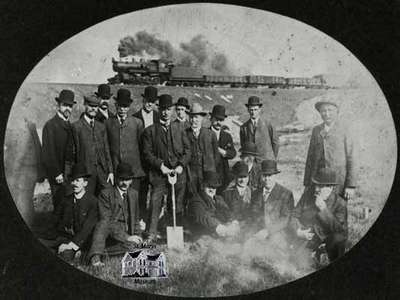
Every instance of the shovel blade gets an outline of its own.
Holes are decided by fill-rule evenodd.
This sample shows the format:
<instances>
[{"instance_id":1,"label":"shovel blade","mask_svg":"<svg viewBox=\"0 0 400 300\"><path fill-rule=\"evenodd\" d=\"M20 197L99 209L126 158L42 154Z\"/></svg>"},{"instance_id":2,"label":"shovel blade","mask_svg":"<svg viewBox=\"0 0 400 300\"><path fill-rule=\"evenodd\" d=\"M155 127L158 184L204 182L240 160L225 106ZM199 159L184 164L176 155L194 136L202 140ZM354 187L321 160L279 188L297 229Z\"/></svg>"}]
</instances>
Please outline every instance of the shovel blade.
<instances>
[{"instance_id":1,"label":"shovel blade","mask_svg":"<svg viewBox=\"0 0 400 300\"><path fill-rule=\"evenodd\" d=\"M184 248L183 227L179 226L173 227L168 226L167 229L167 244L168 248L183 249L185 249Z\"/></svg>"}]
</instances>

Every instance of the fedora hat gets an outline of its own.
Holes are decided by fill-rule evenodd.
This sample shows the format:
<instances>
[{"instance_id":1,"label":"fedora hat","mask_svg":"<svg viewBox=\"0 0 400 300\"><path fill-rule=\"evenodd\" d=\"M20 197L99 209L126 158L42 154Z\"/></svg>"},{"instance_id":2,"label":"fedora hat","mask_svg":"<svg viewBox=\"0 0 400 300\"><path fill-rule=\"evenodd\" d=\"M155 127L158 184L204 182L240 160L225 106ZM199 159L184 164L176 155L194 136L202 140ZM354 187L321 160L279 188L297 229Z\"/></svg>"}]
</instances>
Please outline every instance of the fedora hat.
<instances>
[{"instance_id":1,"label":"fedora hat","mask_svg":"<svg viewBox=\"0 0 400 300\"><path fill-rule=\"evenodd\" d=\"M215 117L215 118L220 120L224 120L227 116L225 113L225 107L222 105L214 105L214 106L211 113L210 112L211 117Z\"/></svg>"},{"instance_id":2,"label":"fedora hat","mask_svg":"<svg viewBox=\"0 0 400 300\"><path fill-rule=\"evenodd\" d=\"M155 102L158 98L158 92L157 88L156 88L152 86L147 86L144 90L144 94L142 94L142 97L146 99L147 101L151 102Z\"/></svg>"},{"instance_id":3,"label":"fedora hat","mask_svg":"<svg viewBox=\"0 0 400 300\"><path fill-rule=\"evenodd\" d=\"M241 152L241 156L247 155L258 156L259 156L259 152L258 152L256 144L252 142L246 142L243 146L239 151Z\"/></svg>"},{"instance_id":4,"label":"fedora hat","mask_svg":"<svg viewBox=\"0 0 400 300\"><path fill-rule=\"evenodd\" d=\"M98 89L96 93L95 91L95 95L102 99L106 100L110 98L112 95L110 88L111 87L107 84L100 84L98 87Z\"/></svg>"},{"instance_id":5,"label":"fedora hat","mask_svg":"<svg viewBox=\"0 0 400 300\"><path fill-rule=\"evenodd\" d=\"M260 106L260 108L263 104L261 103L261 99L259 97L255 96L250 96L248 99L248 103L247 103L244 105L248 107L253 106Z\"/></svg>"},{"instance_id":6,"label":"fedora hat","mask_svg":"<svg viewBox=\"0 0 400 300\"><path fill-rule=\"evenodd\" d=\"M312 178L312 182L317 185L338 185L337 172L336 174L335 170L328 168L320 168Z\"/></svg>"},{"instance_id":7,"label":"fedora hat","mask_svg":"<svg viewBox=\"0 0 400 300\"><path fill-rule=\"evenodd\" d=\"M87 170L86 166L82 163L78 163L73 166L70 178L70 181L72 181L78 178L86 178L91 176L91 175Z\"/></svg>"},{"instance_id":8,"label":"fedora hat","mask_svg":"<svg viewBox=\"0 0 400 300\"><path fill-rule=\"evenodd\" d=\"M274 160L263 160L261 163L261 174L269 175L273 175L281 172L277 168L277 162Z\"/></svg>"},{"instance_id":9,"label":"fedora hat","mask_svg":"<svg viewBox=\"0 0 400 300\"><path fill-rule=\"evenodd\" d=\"M128 180L134 178L134 173L133 173L131 165L128 163L122 162L117 166L116 173L116 178L124 180Z\"/></svg>"},{"instance_id":10,"label":"fedora hat","mask_svg":"<svg viewBox=\"0 0 400 300\"><path fill-rule=\"evenodd\" d=\"M183 106L187 108L188 109L190 109L190 106L187 98L183 97L180 97L175 104L175 106Z\"/></svg>"},{"instance_id":11,"label":"fedora hat","mask_svg":"<svg viewBox=\"0 0 400 300\"><path fill-rule=\"evenodd\" d=\"M114 97L115 100L119 106L126 107L130 106L133 101L131 97L131 93L128 89L120 88L117 93L117 97Z\"/></svg>"},{"instance_id":12,"label":"fedora hat","mask_svg":"<svg viewBox=\"0 0 400 300\"><path fill-rule=\"evenodd\" d=\"M74 92L70 90L65 89L61 91L58 97L55 97L55 100L59 103L63 103L71 105L75 104L76 102L74 99Z\"/></svg>"},{"instance_id":13,"label":"fedora hat","mask_svg":"<svg viewBox=\"0 0 400 300\"><path fill-rule=\"evenodd\" d=\"M161 94L163 95L159 96L159 108L160 110L168 108L174 105L172 98L172 96L168 94Z\"/></svg>"},{"instance_id":14,"label":"fedora hat","mask_svg":"<svg viewBox=\"0 0 400 300\"><path fill-rule=\"evenodd\" d=\"M212 171L205 171L203 174L203 187L217 188L222 185L221 184L219 177L217 173Z\"/></svg>"},{"instance_id":15,"label":"fedora hat","mask_svg":"<svg viewBox=\"0 0 400 300\"><path fill-rule=\"evenodd\" d=\"M317 111L320 111L321 106L324 105L331 105L337 107L335 108L339 108L338 104L336 102L328 100L323 100L325 101L320 101L316 102L314 106Z\"/></svg>"},{"instance_id":16,"label":"fedora hat","mask_svg":"<svg viewBox=\"0 0 400 300\"><path fill-rule=\"evenodd\" d=\"M248 166L245 162L241 161L237 161L232 168L232 170L234 174L235 177L245 177L249 176L248 172L249 174Z\"/></svg>"},{"instance_id":17,"label":"fedora hat","mask_svg":"<svg viewBox=\"0 0 400 300\"><path fill-rule=\"evenodd\" d=\"M90 106L99 106L101 101L97 96L93 95L88 95L90 96L84 96L84 103L89 105Z\"/></svg>"},{"instance_id":18,"label":"fedora hat","mask_svg":"<svg viewBox=\"0 0 400 300\"><path fill-rule=\"evenodd\" d=\"M206 116L207 114L208 113L204 111L202 107L199 103L193 103L193 104L189 112L189 115L197 115Z\"/></svg>"}]
</instances>

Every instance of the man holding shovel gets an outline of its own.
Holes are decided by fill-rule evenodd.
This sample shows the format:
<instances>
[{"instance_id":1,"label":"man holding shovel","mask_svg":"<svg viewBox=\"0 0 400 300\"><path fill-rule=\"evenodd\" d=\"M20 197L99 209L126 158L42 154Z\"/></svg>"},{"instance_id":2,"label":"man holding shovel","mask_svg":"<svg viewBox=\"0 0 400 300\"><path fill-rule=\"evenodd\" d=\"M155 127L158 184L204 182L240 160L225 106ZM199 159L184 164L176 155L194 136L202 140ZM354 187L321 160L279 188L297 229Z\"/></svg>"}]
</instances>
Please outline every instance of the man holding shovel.
<instances>
[{"instance_id":1,"label":"man holding shovel","mask_svg":"<svg viewBox=\"0 0 400 300\"><path fill-rule=\"evenodd\" d=\"M159 104L160 120L152 125L146 128L143 133L143 153L144 159L149 167L149 179L152 189L150 204L151 216L148 231L148 242L155 242L157 238L158 222L162 207L163 201L165 195L171 195L171 185L168 180L168 175L177 175L175 189L177 223L182 225L184 208L183 205L183 197L185 192L186 176L184 170L191 158L190 144L183 127L175 122L171 122L172 110L174 104L171 96L165 93L159 97Z\"/></svg>"}]
</instances>

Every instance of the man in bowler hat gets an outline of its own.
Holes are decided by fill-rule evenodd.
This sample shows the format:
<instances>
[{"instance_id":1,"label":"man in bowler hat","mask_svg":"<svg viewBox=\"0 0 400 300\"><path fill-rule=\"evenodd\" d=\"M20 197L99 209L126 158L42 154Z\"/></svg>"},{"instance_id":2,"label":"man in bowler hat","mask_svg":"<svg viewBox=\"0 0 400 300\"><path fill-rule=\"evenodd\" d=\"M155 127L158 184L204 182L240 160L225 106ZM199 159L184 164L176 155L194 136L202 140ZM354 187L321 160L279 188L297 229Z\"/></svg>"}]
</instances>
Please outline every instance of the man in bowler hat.
<instances>
[{"instance_id":1,"label":"man in bowler hat","mask_svg":"<svg viewBox=\"0 0 400 300\"><path fill-rule=\"evenodd\" d=\"M216 167L216 170L221 180L221 186L217 190L217 194L221 195L228 185L231 179L229 168L229 160L234 158L236 155L236 151L234 147L232 136L226 131L222 129L222 123L227 116L225 112L225 107L221 105L215 105L212 110L210 114L211 118L211 129L215 134L217 138L218 144L218 151L220 158Z\"/></svg>"},{"instance_id":2,"label":"man in bowler hat","mask_svg":"<svg viewBox=\"0 0 400 300\"><path fill-rule=\"evenodd\" d=\"M261 239L265 239L277 235L287 237L290 232L290 225L291 217L294 207L294 200L293 193L287 188L276 182L276 174L281 173L277 168L277 164L275 160L264 160L261 164L261 177L262 187L253 192L251 204L252 216L254 222L255 236Z\"/></svg>"},{"instance_id":3,"label":"man in bowler hat","mask_svg":"<svg viewBox=\"0 0 400 300\"><path fill-rule=\"evenodd\" d=\"M354 195L355 188L357 183L357 157L353 138L348 128L339 123L338 118L338 104L333 101L320 101L315 104L316 110L320 113L323 123L313 128L306 161L304 178L305 192L312 186L312 178L320 168L331 168L335 170L338 178L338 184L336 191L346 200L351 199Z\"/></svg>"},{"instance_id":4,"label":"man in bowler hat","mask_svg":"<svg viewBox=\"0 0 400 300\"><path fill-rule=\"evenodd\" d=\"M68 195L65 195L55 213L57 217L57 223L56 227L59 236L57 240L62 241L58 246L58 254L68 260L76 256L78 251L85 251L89 250L92 232L98 220L98 216L97 199L91 194L86 191L90 174L88 173L83 163L74 165L70 179L73 193Z\"/></svg>"},{"instance_id":5,"label":"man in bowler hat","mask_svg":"<svg viewBox=\"0 0 400 300\"><path fill-rule=\"evenodd\" d=\"M131 188L132 181L134 174L131 166L127 163L123 162L118 165L116 172L116 184L101 191L98 203L100 219L95 228L92 245L89 254L90 263L94 266L103 266L102 257L105 253L106 246L106 242L114 242L115 245L107 249L107 253L112 254L127 252L138 244L142 242L139 219L138 192Z\"/></svg>"},{"instance_id":6,"label":"man in bowler hat","mask_svg":"<svg viewBox=\"0 0 400 300\"><path fill-rule=\"evenodd\" d=\"M114 171L121 162L126 162L131 165L135 175L132 186L139 191L139 186L140 180L145 174L142 167L140 149L139 150L140 140L143 130L143 125L141 121L128 114L132 102L133 102L130 91L122 88L118 90L116 98L114 96L117 115L108 119L105 123L107 131L111 157Z\"/></svg>"},{"instance_id":7,"label":"man in bowler hat","mask_svg":"<svg viewBox=\"0 0 400 300\"><path fill-rule=\"evenodd\" d=\"M189 200L189 206L188 210L191 230L195 238L199 237L202 235L210 235L216 237L234 237L239 231L239 224L237 220L232 220L231 210L222 197L216 194L216 190L220 185L220 181L216 172L207 172L204 173L204 179L202 189Z\"/></svg>"},{"instance_id":8,"label":"man in bowler hat","mask_svg":"<svg viewBox=\"0 0 400 300\"><path fill-rule=\"evenodd\" d=\"M216 172L219 161L221 156L218 150L218 143L216 135L211 129L202 126L204 118L207 114L199 103L193 103L192 107L189 113L191 127L186 129L187 136L189 140L191 148L192 158L189 163L190 191L188 192L195 193L200 191L202 182L204 177L203 173L208 171L211 172Z\"/></svg>"},{"instance_id":9,"label":"man in bowler hat","mask_svg":"<svg viewBox=\"0 0 400 300\"><path fill-rule=\"evenodd\" d=\"M188 113L190 109L190 106L187 98L183 97L180 97L175 104L176 117L177 118L173 121L180 124L186 129L190 127L190 125Z\"/></svg>"},{"instance_id":10,"label":"man in bowler hat","mask_svg":"<svg viewBox=\"0 0 400 300\"><path fill-rule=\"evenodd\" d=\"M278 155L279 145L279 137L276 130L274 126L266 120L261 118L262 103L260 98L256 96L252 96L248 98L248 103L246 104L250 117L251 118L240 127L240 143L242 148L246 142L251 142L255 143L262 159L276 160Z\"/></svg>"},{"instance_id":11,"label":"man in bowler hat","mask_svg":"<svg viewBox=\"0 0 400 300\"><path fill-rule=\"evenodd\" d=\"M182 126L171 121L173 103L171 95L165 94L160 96L159 102L160 120L149 127L145 128L143 135L143 153L144 159L149 167L149 178L152 188L150 204L151 210L150 226L146 229L149 235L147 240L154 241L157 239L157 233L159 217L163 202L164 195L169 195L171 190L168 180L168 175L173 174L178 177L175 187L177 223L182 225L184 209L183 197L185 192L186 176L185 169L191 157L190 145L184 130ZM168 207L171 208L170 201L168 201Z\"/></svg>"},{"instance_id":12,"label":"man in bowler hat","mask_svg":"<svg viewBox=\"0 0 400 300\"><path fill-rule=\"evenodd\" d=\"M104 124L94 119L97 114L100 101L95 95L84 96L85 113L80 119L72 124L72 131L73 135L69 143L73 145L75 155L73 161L77 163L84 163L87 169L92 176L89 179L88 192L96 195L109 184L113 184L114 177L113 174L113 168L109 148L109 144L106 129Z\"/></svg>"},{"instance_id":13,"label":"man in bowler hat","mask_svg":"<svg viewBox=\"0 0 400 300\"><path fill-rule=\"evenodd\" d=\"M72 135L72 131L70 122L70 118L73 106L76 102L74 99L74 93L70 90L62 90L59 95L59 96L54 99L57 101L57 111L54 117L45 123L42 133L42 158L47 177L50 185L53 203L55 209L63 197L65 182L66 184L66 173L71 172L66 169L66 161L71 161L73 153L71 147L68 151L67 144Z\"/></svg>"},{"instance_id":14,"label":"man in bowler hat","mask_svg":"<svg viewBox=\"0 0 400 300\"><path fill-rule=\"evenodd\" d=\"M98 121L103 123L110 118L114 117L116 115L109 110L110 103L110 99L112 95L109 84L99 84L97 92L93 93L100 99L100 103L99 107L98 112L95 118Z\"/></svg>"},{"instance_id":15,"label":"man in bowler hat","mask_svg":"<svg viewBox=\"0 0 400 300\"><path fill-rule=\"evenodd\" d=\"M260 165L257 160L259 156L259 152L258 152L256 144L252 142L246 142L239 151L241 152L241 153L240 157L243 162L247 164L248 168L248 173L249 177L248 184L252 190L256 190L262 186L261 179L261 174Z\"/></svg>"},{"instance_id":16,"label":"man in bowler hat","mask_svg":"<svg viewBox=\"0 0 400 300\"><path fill-rule=\"evenodd\" d=\"M313 189L312 197L302 197L294 210L292 225L297 239L293 241L295 245L300 245L306 243L306 247L315 253L318 261L319 259L318 254L321 253L321 249L325 248L328 255L329 260L332 261L343 255L345 251L345 245L348 233L347 218L347 204L345 200L334 191L337 187L339 183L335 169L321 168L315 174L312 179Z\"/></svg>"}]
</instances>

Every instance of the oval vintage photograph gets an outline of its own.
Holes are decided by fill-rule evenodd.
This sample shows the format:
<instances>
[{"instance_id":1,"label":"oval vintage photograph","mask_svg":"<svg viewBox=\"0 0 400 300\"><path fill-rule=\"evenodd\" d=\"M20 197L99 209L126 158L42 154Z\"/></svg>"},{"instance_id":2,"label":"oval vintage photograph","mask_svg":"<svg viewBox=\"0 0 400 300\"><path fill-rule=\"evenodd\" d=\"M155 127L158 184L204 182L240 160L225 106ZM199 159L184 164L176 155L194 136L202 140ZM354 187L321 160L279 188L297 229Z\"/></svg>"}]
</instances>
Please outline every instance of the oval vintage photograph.
<instances>
[{"instance_id":1,"label":"oval vintage photograph","mask_svg":"<svg viewBox=\"0 0 400 300\"><path fill-rule=\"evenodd\" d=\"M364 236L378 217L390 192L396 167L397 147L394 123L386 99L373 77L349 50L325 34L306 24L281 15L234 5L210 4L186 4L160 7L133 12L110 19L87 29L65 41L42 59L30 73L19 90L10 113L6 132L4 161L8 185L18 210L36 238L53 253L76 268L93 276L128 289L154 294L188 297L213 297L246 294L279 286L317 271L343 256Z\"/></svg>"}]
</instances>

